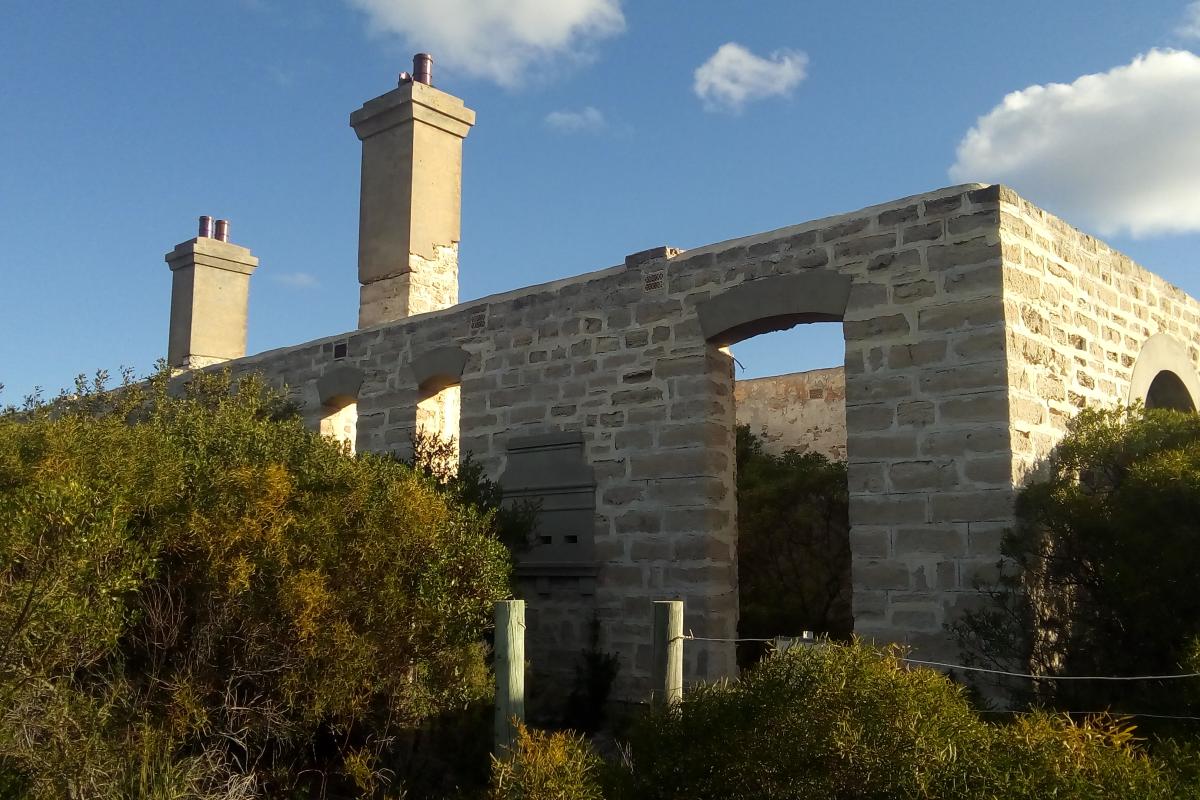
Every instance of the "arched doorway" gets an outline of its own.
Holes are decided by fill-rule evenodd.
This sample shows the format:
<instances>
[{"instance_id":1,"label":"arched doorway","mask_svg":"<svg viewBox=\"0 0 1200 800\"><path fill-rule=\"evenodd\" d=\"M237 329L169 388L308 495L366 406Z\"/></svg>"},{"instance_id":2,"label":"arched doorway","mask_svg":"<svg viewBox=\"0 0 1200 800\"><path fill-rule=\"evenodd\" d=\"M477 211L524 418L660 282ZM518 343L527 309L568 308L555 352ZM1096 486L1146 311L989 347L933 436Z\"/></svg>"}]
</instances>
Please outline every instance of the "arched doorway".
<instances>
[{"instance_id":1,"label":"arched doorway","mask_svg":"<svg viewBox=\"0 0 1200 800\"><path fill-rule=\"evenodd\" d=\"M843 322L850 296L851 278L833 272L816 272L750 280L696 307L715 373L724 361L724 391L733 397L731 408L737 436L733 448L739 619L737 636L745 640L802 634L805 630L844 638L852 632L851 558L846 463L846 420ZM776 356L770 372L743 373L737 354L751 341L768 348L792 347L785 367ZM797 350L823 338L817 333L782 334L791 328L831 322L836 328L836 349L827 361L811 360ZM746 643L738 648L738 662L744 667L762 655L762 648Z\"/></svg>"},{"instance_id":2,"label":"arched doorway","mask_svg":"<svg viewBox=\"0 0 1200 800\"><path fill-rule=\"evenodd\" d=\"M1196 412L1196 399L1200 397L1200 378L1183 344L1168 334L1159 333L1149 338L1144 345L1134 366L1128 399L1130 403L1143 402L1147 408L1163 408L1189 412Z\"/></svg>"}]
</instances>

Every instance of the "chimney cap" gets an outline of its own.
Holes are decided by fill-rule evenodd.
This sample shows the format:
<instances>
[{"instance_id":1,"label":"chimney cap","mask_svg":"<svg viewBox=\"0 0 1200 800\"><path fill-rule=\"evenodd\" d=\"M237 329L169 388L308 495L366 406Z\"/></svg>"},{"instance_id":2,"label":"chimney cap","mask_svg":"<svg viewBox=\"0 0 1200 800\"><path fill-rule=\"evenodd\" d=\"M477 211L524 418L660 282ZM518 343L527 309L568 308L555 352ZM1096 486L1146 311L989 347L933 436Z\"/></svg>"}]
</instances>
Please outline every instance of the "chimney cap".
<instances>
[{"instance_id":1,"label":"chimney cap","mask_svg":"<svg viewBox=\"0 0 1200 800\"><path fill-rule=\"evenodd\" d=\"M199 238L211 238L213 235L213 217L206 215L199 216L198 235Z\"/></svg>"},{"instance_id":2,"label":"chimney cap","mask_svg":"<svg viewBox=\"0 0 1200 800\"><path fill-rule=\"evenodd\" d=\"M414 55L413 60L413 68L412 81L432 86L432 71L433 57L427 53L422 52Z\"/></svg>"}]
</instances>

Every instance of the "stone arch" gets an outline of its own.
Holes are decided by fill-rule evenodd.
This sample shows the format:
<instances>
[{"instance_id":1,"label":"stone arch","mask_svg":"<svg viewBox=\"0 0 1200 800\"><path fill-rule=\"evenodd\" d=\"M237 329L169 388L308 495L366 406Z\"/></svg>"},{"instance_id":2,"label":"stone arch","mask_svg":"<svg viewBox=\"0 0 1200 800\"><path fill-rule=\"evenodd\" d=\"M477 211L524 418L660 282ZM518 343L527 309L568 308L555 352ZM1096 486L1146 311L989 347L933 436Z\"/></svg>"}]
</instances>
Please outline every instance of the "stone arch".
<instances>
[{"instance_id":1,"label":"stone arch","mask_svg":"<svg viewBox=\"0 0 1200 800\"><path fill-rule=\"evenodd\" d=\"M348 399L356 401L364 379L362 371L354 367L341 365L329 370L317 381L317 389L319 402L323 406L329 406L335 404L341 399Z\"/></svg>"},{"instance_id":2,"label":"stone arch","mask_svg":"<svg viewBox=\"0 0 1200 800\"><path fill-rule=\"evenodd\" d=\"M719 346L731 345L760 334L786 329L802 323L843 321L849 301L852 278L830 271L815 271L801 274L769 277L745 282L711 299L698 304L697 311L703 335L710 342Z\"/></svg>"},{"instance_id":3,"label":"stone arch","mask_svg":"<svg viewBox=\"0 0 1200 800\"><path fill-rule=\"evenodd\" d=\"M326 372L317 382L316 388L319 401L321 406L319 428L321 434L342 443L348 444L351 452L357 451L358 396L364 381L364 376L361 370L347 365L339 365Z\"/></svg>"},{"instance_id":4,"label":"stone arch","mask_svg":"<svg viewBox=\"0 0 1200 800\"><path fill-rule=\"evenodd\" d=\"M469 358L469 353L459 346L447 345L434 348L413 358L409 365L418 391L416 414L416 429L435 436L444 441L453 443L452 463L442 464L443 468L450 470L457 467L458 444L461 434L460 428L461 412L461 379Z\"/></svg>"},{"instance_id":5,"label":"stone arch","mask_svg":"<svg viewBox=\"0 0 1200 800\"><path fill-rule=\"evenodd\" d=\"M460 383L462 375L469 358L469 353L463 348L456 346L441 346L426 352L414 358L410 365L415 384L423 391L437 391L448 386Z\"/></svg>"},{"instance_id":6,"label":"stone arch","mask_svg":"<svg viewBox=\"0 0 1200 800\"><path fill-rule=\"evenodd\" d=\"M1143 402L1150 408L1173 408L1178 410L1195 411L1197 401L1200 397L1200 378L1183 344L1168 334L1159 333L1149 338L1143 346L1134 367L1128 400L1132 402Z\"/></svg>"}]
</instances>

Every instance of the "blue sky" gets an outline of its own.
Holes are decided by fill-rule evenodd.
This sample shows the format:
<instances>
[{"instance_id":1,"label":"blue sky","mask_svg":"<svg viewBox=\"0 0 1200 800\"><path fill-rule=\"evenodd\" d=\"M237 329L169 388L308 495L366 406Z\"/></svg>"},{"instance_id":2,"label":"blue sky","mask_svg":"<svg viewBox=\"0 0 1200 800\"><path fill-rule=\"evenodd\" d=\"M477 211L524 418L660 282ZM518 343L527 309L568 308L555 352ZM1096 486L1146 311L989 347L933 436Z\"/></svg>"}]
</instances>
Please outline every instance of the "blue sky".
<instances>
[{"instance_id":1,"label":"blue sky","mask_svg":"<svg viewBox=\"0 0 1200 800\"><path fill-rule=\"evenodd\" d=\"M465 146L461 296L465 299L614 265L630 252L665 244L686 248L825 216L967 180L1003 181L1200 297L1200 57L1200 4L1177 0L1016 2L639 2L612 0L242 0L92 3L43 1L9 5L0 34L0 378L12 403L38 384L55 391L81 372L128 365L145 372L166 350L170 276L162 255L193 234L200 213L231 219L231 240L252 248L262 264L252 281L249 350L254 352L354 329L357 309L356 252L359 145L346 119L363 101L388 91L417 48L434 53L436 85L465 99L479 116ZM838 330L827 325L759 338L736 349L746 377L839 364Z\"/></svg>"}]
</instances>

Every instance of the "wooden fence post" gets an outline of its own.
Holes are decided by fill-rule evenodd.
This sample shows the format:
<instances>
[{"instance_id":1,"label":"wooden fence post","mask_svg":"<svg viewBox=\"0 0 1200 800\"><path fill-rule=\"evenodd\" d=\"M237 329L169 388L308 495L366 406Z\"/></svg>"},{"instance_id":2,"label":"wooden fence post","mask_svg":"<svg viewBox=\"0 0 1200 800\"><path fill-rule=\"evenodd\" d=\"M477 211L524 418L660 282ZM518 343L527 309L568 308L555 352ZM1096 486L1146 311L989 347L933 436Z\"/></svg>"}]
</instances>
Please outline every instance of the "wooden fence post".
<instances>
[{"instance_id":1,"label":"wooden fence post","mask_svg":"<svg viewBox=\"0 0 1200 800\"><path fill-rule=\"evenodd\" d=\"M652 703L667 705L681 701L683 692L683 601L654 601L653 606L652 685Z\"/></svg>"},{"instance_id":2,"label":"wooden fence post","mask_svg":"<svg viewBox=\"0 0 1200 800\"><path fill-rule=\"evenodd\" d=\"M514 717L519 723L525 720L524 692L525 665L524 642L525 632L525 602L521 600L499 601L495 606L495 672L496 680L494 738L495 751L498 755L503 749L511 746L515 739Z\"/></svg>"}]
</instances>

